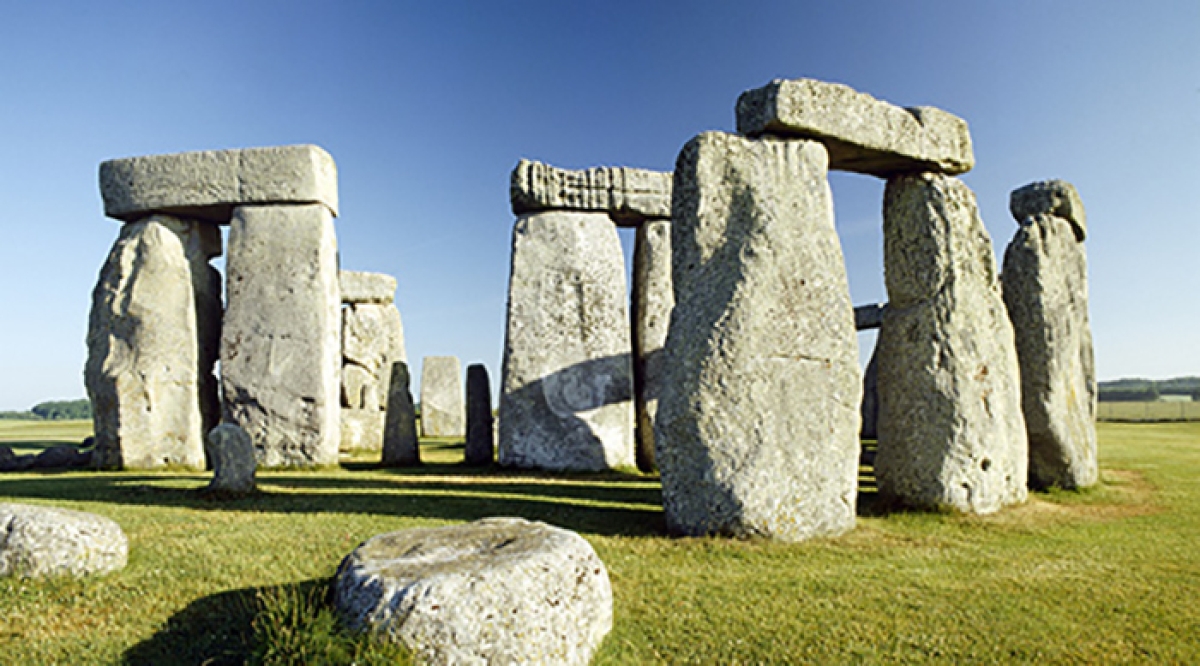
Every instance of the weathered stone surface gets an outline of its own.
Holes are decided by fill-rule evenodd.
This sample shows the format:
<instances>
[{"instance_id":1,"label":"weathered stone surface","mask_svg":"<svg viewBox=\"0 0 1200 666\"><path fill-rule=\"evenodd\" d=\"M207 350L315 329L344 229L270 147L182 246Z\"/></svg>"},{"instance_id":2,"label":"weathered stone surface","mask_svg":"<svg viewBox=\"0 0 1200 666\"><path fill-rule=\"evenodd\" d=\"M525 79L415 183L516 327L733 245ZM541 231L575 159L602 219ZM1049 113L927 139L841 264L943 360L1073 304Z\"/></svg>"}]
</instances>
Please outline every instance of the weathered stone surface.
<instances>
[{"instance_id":1,"label":"weathered stone surface","mask_svg":"<svg viewBox=\"0 0 1200 666\"><path fill-rule=\"evenodd\" d=\"M337 216L338 202L336 166L331 156L319 147L311 145L286 146L194 152L115 159L101 163L99 175L106 216L132 222L155 211L227 224L236 206L246 204L321 204Z\"/></svg>"},{"instance_id":2,"label":"weathered stone surface","mask_svg":"<svg viewBox=\"0 0 1200 666\"><path fill-rule=\"evenodd\" d=\"M612 592L606 569L589 544L575 532L517 518L491 518L467 524L440 528L413 529L379 535L363 543L342 562L334 582L334 604L351 629L372 630L385 638L408 645L424 664L587 664L612 625Z\"/></svg>"},{"instance_id":3,"label":"weathered stone surface","mask_svg":"<svg viewBox=\"0 0 1200 666\"><path fill-rule=\"evenodd\" d=\"M878 414L879 410L878 391L878 346L876 346L865 369L863 379L863 394L860 411L861 419L860 438L865 439L876 440L878 436Z\"/></svg>"},{"instance_id":4,"label":"weathered stone surface","mask_svg":"<svg viewBox=\"0 0 1200 666\"><path fill-rule=\"evenodd\" d=\"M228 305L222 334L221 365L225 420L241 426L253 439L260 466L336 464L338 458L341 350L340 331L341 320L336 241L330 212L322 205L241 206L234 211L229 238L229 256L226 264Z\"/></svg>"},{"instance_id":5,"label":"weathered stone surface","mask_svg":"<svg viewBox=\"0 0 1200 666\"><path fill-rule=\"evenodd\" d=\"M490 465L494 461L495 445L495 433L491 399L490 380L485 366L481 364L472 364L467 367L466 396L466 438L464 461L467 465L480 466Z\"/></svg>"},{"instance_id":6,"label":"weathered stone surface","mask_svg":"<svg viewBox=\"0 0 1200 666\"><path fill-rule=\"evenodd\" d=\"M1012 192L1010 196L1010 211L1015 219L1019 222L1039 214L1051 215L1065 220L1069 223L1078 242L1083 242L1087 236L1086 214L1076 188L1070 183L1060 180L1049 180L1031 183Z\"/></svg>"},{"instance_id":7,"label":"weathered stone surface","mask_svg":"<svg viewBox=\"0 0 1200 666\"><path fill-rule=\"evenodd\" d=\"M875 461L876 476L882 497L916 507L950 507L964 512L987 513L1026 499L1027 442L1020 404L1019 374L1012 327L1001 299L991 241L980 218L973 193L957 179L929 173L895 177L887 183L884 206L885 278L889 299L878 341L878 451Z\"/></svg>"},{"instance_id":8,"label":"weathered stone surface","mask_svg":"<svg viewBox=\"0 0 1200 666\"><path fill-rule=\"evenodd\" d=\"M119 525L110 519L94 514L57 508L5 503L0 505L0 549L0 576L43 577L66 575L78 577L120 570L126 565L128 548L127 540Z\"/></svg>"},{"instance_id":9,"label":"weathered stone surface","mask_svg":"<svg viewBox=\"0 0 1200 666\"><path fill-rule=\"evenodd\" d=\"M1092 338L1089 323L1086 255L1077 224L1050 212L1064 209L1048 200L1045 206L1018 220L1021 226L1005 252L1002 278L1004 299L1014 330L1020 369L1023 411L1029 443L1029 482L1031 486L1075 488L1093 485L1098 479L1097 444L1095 425L1097 392ZM1062 198L1072 203L1067 211L1083 219L1083 209L1069 184L1054 180L1073 196ZM1028 212L1039 208L1013 203L1013 211ZM1013 192L1029 194L1032 185Z\"/></svg>"},{"instance_id":10,"label":"weathered stone surface","mask_svg":"<svg viewBox=\"0 0 1200 666\"><path fill-rule=\"evenodd\" d=\"M634 464L632 366L624 261L616 230L604 214L556 211L521 215L514 227L499 423L499 463L506 466L559 470L594 471Z\"/></svg>"},{"instance_id":11,"label":"weathered stone surface","mask_svg":"<svg viewBox=\"0 0 1200 666\"><path fill-rule=\"evenodd\" d=\"M828 148L830 170L844 170L885 177L904 172L929 171L957 174L969 171L975 165L969 127L964 120L939 109L930 107L901 108L854 90L848 86L809 79L773 80L766 86L743 93L737 101L737 126L740 133L751 136L766 134L807 138L820 141Z\"/></svg>"},{"instance_id":12,"label":"weathered stone surface","mask_svg":"<svg viewBox=\"0 0 1200 666\"><path fill-rule=\"evenodd\" d=\"M339 276L341 290L342 302L351 304L362 303L387 304L393 303L397 286L397 279L387 274L366 272L341 270Z\"/></svg>"},{"instance_id":13,"label":"weathered stone surface","mask_svg":"<svg viewBox=\"0 0 1200 666\"><path fill-rule=\"evenodd\" d=\"M853 314L840 244L835 230L824 146L809 140L754 140L716 132L699 135L684 146L677 162L672 224L673 280L676 301L665 348L664 374L656 424L656 455L662 478L664 509L669 530L688 535L718 534L765 537L788 541L845 532L854 526L859 452L859 406L861 388Z\"/></svg>"},{"instance_id":14,"label":"weathered stone surface","mask_svg":"<svg viewBox=\"0 0 1200 666\"><path fill-rule=\"evenodd\" d=\"M382 454L382 466L400 466L420 464L419 440L417 435L415 408L410 390L410 375L406 362L397 362L393 364L390 376Z\"/></svg>"},{"instance_id":15,"label":"weathered stone surface","mask_svg":"<svg viewBox=\"0 0 1200 666\"><path fill-rule=\"evenodd\" d=\"M885 304L869 304L871 305L858 306L854 308L855 324L856 330L878 329L882 324L884 310L886 306Z\"/></svg>"},{"instance_id":16,"label":"weathered stone surface","mask_svg":"<svg viewBox=\"0 0 1200 666\"><path fill-rule=\"evenodd\" d=\"M343 407L340 411L340 452L364 451L378 452L382 451L386 421L386 394L377 408L369 409Z\"/></svg>"},{"instance_id":17,"label":"weathered stone surface","mask_svg":"<svg viewBox=\"0 0 1200 666\"><path fill-rule=\"evenodd\" d=\"M212 464L214 476L207 487L209 491L240 494L254 491L256 487L255 475L257 466L253 442L248 434L239 426L229 423L223 423L211 430L206 437L206 451Z\"/></svg>"},{"instance_id":18,"label":"weathered stone surface","mask_svg":"<svg viewBox=\"0 0 1200 666\"><path fill-rule=\"evenodd\" d=\"M551 210L606 212L616 224L623 226L636 226L649 219L665 219L671 216L671 173L623 167L602 167L583 170L567 170L528 160L521 160L512 173L510 194L513 212L519 216L528 213Z\"/></svg>"},{"instance_id":19,"label":"weathered stone surface","mask_svg":"<svg viewBox=\"0 0 1200 666\"><path fill-rule=\"evenodd\" d=\"M398 310L390 302L386 304L360 302L350 304L342 309L342 425L340 450L345 451L360 450L381 451L383 443L391 367L396 362L406 360L401 319Z\"/></svg>"},{"instance_id":20,"label":"weathered stone surface","mask_svg":"<svg viewBox=\"0 0 1200 666\"><path fill-rule=\"evenodd\" d=\"M202 233L202 226L157 217L124 226L104 265L93 293L87 342L88 358L85 368L85 383L93 408L97 466L141 469L175 465L204 468L203 437L198 371L201 366L192 268L184 246L201 244L187 239L193 233Z\"/></svg>"},{"instance_id":21,"label":"weathered stone surface","mask_svg":"<svg viewBox=\"0 0 1200 666\"><path fill-rule=\"evenodd\" d=\"M461 364L458 358L453 356L430 356L423 359L421 391L421 422L422 434L427 437L465 437L465 411Z\"/></svg>"},{"instance_id":22,"label":"weathered stone surface","mask_svg":"<svg viewBox=\"0 0 1200 666\"><path fill-rule=\"evenodd\" d=\"M664 369L662 348L666 340L674 298L671 277L671 228L669 220L652 220L638 227L634 246L632 306L634 365L636 460L639 469L647 473L656 469L654 446L654 426Z\"/></svg>"}]
</instances>

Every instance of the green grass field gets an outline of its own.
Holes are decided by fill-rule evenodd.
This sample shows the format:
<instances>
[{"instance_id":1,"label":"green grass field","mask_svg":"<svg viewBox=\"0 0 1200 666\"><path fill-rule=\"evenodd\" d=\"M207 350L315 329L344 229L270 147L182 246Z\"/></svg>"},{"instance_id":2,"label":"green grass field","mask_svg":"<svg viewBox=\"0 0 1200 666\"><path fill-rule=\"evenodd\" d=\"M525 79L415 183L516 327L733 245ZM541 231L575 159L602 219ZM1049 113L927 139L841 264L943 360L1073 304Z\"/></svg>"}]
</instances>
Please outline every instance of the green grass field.
<instances>
[{"instance_id":1,"label":"green grass field","mask_svg":"<svg viewBox=\"0 0 1200 666\"><path fill-rule=\"evenodd\" d=\"M597 664L907 663L1200 663L1200 423L1154 424L1100 424L1103 484L1086 492L1035 494L1028 503L991 517L880 512L869 489L861 497L858 528L842 538L796 544L664 537L658 480L630 474L546 475L472 471L456 466L462 447L445 441L424 444L425 467L409 470L375 470L362 460L335 471L262 473L258 496L220 503L198 495L207 475L178 473L25 473L0 477L0 500L79 508L108 516L122 525L132 543L128 568L90 581L0 579L0 664L79 663L243 663L267 641L299 644L330 631L321 593L342 557L370 535L407 527L446 524L494 515L520 515L577 530L592 543L608 567L615 596L615 625L596 660ZM87 432L49 423L0 429L0 438L31 449L50 441L78 441ZM360 642L340 659L382 664L388 651Z\"/></svg>"},{"instance_id":2,"label":"green grass field","mask_svg":"<svg viewBox=\"0 0 1200 666\"><path fill-rule=\"evenodd\" d=\"M1097 418L1102 421L1137 422L1193 421L1200 421L1200 402L1193 401L1189 402L1147 401L1143 402L1098 402Z\"/></svg>"}]
</instances>

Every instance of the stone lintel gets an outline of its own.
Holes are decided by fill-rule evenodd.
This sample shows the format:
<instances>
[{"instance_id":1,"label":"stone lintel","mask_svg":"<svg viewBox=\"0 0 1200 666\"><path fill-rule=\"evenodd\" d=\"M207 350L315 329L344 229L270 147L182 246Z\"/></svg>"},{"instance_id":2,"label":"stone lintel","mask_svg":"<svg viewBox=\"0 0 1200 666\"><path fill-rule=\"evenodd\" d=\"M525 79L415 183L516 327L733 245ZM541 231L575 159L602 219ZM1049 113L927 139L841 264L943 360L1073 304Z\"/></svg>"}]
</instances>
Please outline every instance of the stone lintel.
<instances>
[{"instance_id":1,"label":"stone lintel","mask_svg":"<svg viewBox=\"0 0 1200 666\"><path fill-rule=\"evenodd\" d=\"M292 145L287 146L192 152L124 158L102 162L98 173L106 216L130 222L154 213L167 213L228 225L235 207L248 204L322 204L336 216L338 211L337 175L335 162L326 151L314 145Z\"/></svg>"},{"instance_id":2,"label":"stone lintel","mask_svg":"<svg viewBox=\"0 0 1200 666\"><path fill-rule=\"evenodd\" d=\"M854 307L855 322L856 330L860 331L872 329L879 329L882 324L886 303L879 303Z\"/></svg>"},{"instance_id":3,"label":"stone lintel","mask_svg":"<svg viewBox=\"0 0 1200 666\"><path fill-rule=\"evenodd\" d=\"M744 92L737 101L737 130L746 136L772 135L815 139L825 144L830 157L829 168L885 177L904 172L935 171L953 175L969 171L975 163L968 125L963 119L933 107L902 108L856 91L848 86L809 79L777 80L763 87Z\"/></svg>"},{"instance_id":4,"label":"stone lintel","mask_svg":"<svg viewBox=\"0 0 1200 666\"><path fill-rule=\"evenodd\" d=\"M364 303L387 304L394 302L394 298L397 286L397 279L387 274L378 273L342 270L339 275L342 303Z\"/></svg>"},{"instance_id":5,"label":"stone lintel","mask_svg":"<svg viewBox=\"0 0 1200 666\"><path fill-rule=\"evenodd\" d=\"M600 167L583 170L566 170L538 162L522 159L512 172L510 196L513 212L517 215L548 210L560 210L606 212L617 226L634 227L649 219L670 219L671 213L672 173L624 167Z\"/></svg>"},{"instance_id":6,"label":"stone lintel","mask_svg":"<svg viewBox=\"0 0 1200 666\"><path fill-rule=\"evenodd\" d=\"M1010 196L1010 212L1019 223L1038 214L1047 214L1066 219L1071 225L1078 242L1084 241L1087 235L1085 211L1076 188L1069 182L1055 179L1051 180L1034 182L1013 191Z\"/></svg>"}]
</instances>

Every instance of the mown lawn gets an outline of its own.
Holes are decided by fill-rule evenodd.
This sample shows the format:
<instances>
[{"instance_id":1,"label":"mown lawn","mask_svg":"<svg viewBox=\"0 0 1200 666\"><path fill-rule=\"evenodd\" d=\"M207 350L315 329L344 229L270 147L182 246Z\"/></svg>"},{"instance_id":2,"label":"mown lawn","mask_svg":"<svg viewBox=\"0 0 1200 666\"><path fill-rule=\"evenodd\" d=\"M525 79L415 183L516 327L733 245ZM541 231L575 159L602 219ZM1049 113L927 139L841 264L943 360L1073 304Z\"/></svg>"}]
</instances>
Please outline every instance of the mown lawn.
<instances>
[{"instance_id":1,"label":"mown lawn","mask_svg":"<svg viewBox=\"0 0 1200 666\"><path fill-rule=\"evenodd\" d=\"M599 664L904 663L922 662L1200 663L1200 423L1100 425L1103 484L1083 493L1035 494L1027 504L990 517L878 512L865 476L858 529L842 538L793 545L713 539L665 538L657 479L627 474L553 476L461 469L461 445L426 441L423 452L430 462L418 470L376 470L362 460L333 471L262 473L259 496L221 503L198 495L207 475L178 473L27 473L0 477L0 500L56 505L104 514L120 523L131 540L130 562L124 571L94 580L0 580L0 664L73 663L243 663L263 640L262 628L289 629L279 615L280 599L304 598L319 608L323 587L342 557L370 535L406 527L445 524L495 515L516 515L560 525L584 533L608 567L615 594L615 626L596 660ZM55 424L29 424L16 432L0 429L0 440L78 442L87 432L41 433ZM358 663L387 656L368 645Z\"/></svg>"}]
</instances>

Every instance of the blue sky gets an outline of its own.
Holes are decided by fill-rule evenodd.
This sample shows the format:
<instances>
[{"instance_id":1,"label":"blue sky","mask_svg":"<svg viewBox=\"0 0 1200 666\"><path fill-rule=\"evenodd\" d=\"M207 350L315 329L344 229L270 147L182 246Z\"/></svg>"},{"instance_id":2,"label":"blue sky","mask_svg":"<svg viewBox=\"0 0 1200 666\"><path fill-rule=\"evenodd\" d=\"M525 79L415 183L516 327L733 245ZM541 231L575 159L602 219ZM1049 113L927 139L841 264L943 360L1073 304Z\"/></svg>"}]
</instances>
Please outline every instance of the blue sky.
<instances>
[{"instance_id":1,"label":"blue sky","mask_svg":"<svg viewBox=\"0 0 1200 666\"><path fill-rule=\"evenodd\" d=\"M102 3L0 0L0 341L0 409L24 409L42 400L81 397L87 314L97 274L119 227L103 216L97 183L97 165L105 159L144 154L298 143L321 144L339 163L341 211L337 224L343 268L395 274L409 355L418 374L422 356L452 354L499 375L512 221L508 200L508 173L522 156L569 168L617 164L670 171L680 147L699 131L733 129L736 96L776 78L810 77L839 82L900 105L937 105L969 121L978 165L962 179L975 190L998 255L1016 230L1006 206L1010 190L1034 180L1061 177L1077 185L1088 211L1091 310L1099 377L1200 375L1200 3L1194 2L771 2L306 2ZM881 183L868 177L836 174L830 180L855 303L882 301Z\"/></svg>"}]
</instances>

